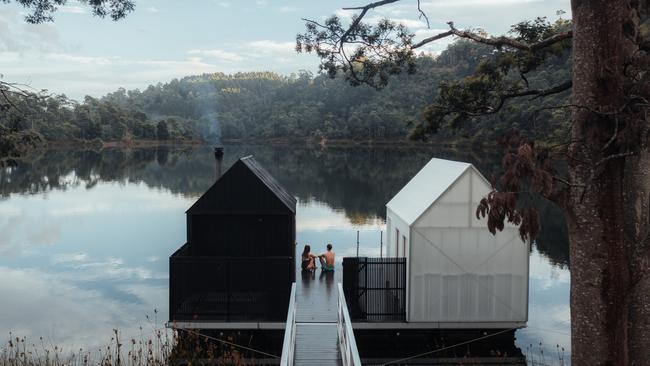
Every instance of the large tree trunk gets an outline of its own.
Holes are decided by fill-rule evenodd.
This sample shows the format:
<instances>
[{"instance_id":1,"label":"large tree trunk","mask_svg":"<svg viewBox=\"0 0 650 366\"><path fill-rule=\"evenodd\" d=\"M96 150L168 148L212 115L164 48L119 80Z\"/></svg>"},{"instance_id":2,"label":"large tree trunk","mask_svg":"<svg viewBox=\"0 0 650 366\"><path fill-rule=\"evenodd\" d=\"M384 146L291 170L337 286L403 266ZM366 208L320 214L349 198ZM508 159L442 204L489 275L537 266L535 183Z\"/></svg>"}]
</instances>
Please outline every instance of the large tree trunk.
<instances>
[{"instance_id":1,"label":"large tree trunk","mask_svg":"<svg viewBox=\"0 0 650 366\"><path fill-rule=\"evenodd\" d=\"M570 172L573 184L580 185L572 188L568 216L570 240L571 273L572 359L574 365L647 365L650 360L650 279L648 275L650 260L648 248L650 189L650 156L647 152L647 116L640 112L642 108L630 103L632 91L645 93L642 97L650 99L646 87L639 88L632 76L634 68L630 66L639 55L639 6L647 6L647 1L615 0L572 0L572 7L574 27L573 44L573 90L572 101L574 105L572 135L574 141L569 156Z\"/></svg>"}]
</instances>

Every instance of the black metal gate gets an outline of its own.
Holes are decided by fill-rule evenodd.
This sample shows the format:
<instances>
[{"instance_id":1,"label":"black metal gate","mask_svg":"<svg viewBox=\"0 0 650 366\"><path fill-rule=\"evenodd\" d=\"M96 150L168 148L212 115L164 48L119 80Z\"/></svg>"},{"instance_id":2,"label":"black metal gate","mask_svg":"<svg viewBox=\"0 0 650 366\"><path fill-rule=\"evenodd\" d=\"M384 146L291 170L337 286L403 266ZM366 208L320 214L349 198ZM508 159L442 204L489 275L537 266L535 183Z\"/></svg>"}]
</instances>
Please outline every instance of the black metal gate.
<instances>
[{"instance_id":1,"label":"black metal gate","mask_svg":"<svg viewBox=\"0 0 650 366\"><path fill-rule=\"evenodd\" d=\"M346 257L343 261L343 286L349 312L352 319L358 321L405 321L406 311L406 258L390 258Z\"/></svg>"}]
</instances>

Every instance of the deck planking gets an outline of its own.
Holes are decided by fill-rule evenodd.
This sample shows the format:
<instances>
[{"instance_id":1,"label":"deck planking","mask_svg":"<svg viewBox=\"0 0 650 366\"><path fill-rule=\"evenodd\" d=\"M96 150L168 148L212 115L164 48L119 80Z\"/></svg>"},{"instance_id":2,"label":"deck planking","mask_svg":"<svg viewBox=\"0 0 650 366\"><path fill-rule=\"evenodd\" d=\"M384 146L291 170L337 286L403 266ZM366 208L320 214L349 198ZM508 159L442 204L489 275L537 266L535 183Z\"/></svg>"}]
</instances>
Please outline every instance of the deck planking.
<instances>
[{"instance_id":1,"label":"deck planking","mask_svg":"<svg viewBox=\"0 0 650 366\"><path fill-rule=\"evenodd\" d=\"M341 357L338 345L337 320L338 292L336 284L342 280L340 278L342 271L339 263L335 272L322 272L319 268L314 272L305 272L298 269L296 279L296 326L295 365L311 364L328 365L341 365Z\"/></svg>"},{"instance_id":2,"label":"deck planking","mask_svg":"<svg viewBox=\"0 0 650 366\"><path fill-rule=\"evenodd\" d=\"M338 346L337 323L298 323L296 326L296 344L294 360L294 365L341 365L341 358Z\"/></svg>"}]
</instances>

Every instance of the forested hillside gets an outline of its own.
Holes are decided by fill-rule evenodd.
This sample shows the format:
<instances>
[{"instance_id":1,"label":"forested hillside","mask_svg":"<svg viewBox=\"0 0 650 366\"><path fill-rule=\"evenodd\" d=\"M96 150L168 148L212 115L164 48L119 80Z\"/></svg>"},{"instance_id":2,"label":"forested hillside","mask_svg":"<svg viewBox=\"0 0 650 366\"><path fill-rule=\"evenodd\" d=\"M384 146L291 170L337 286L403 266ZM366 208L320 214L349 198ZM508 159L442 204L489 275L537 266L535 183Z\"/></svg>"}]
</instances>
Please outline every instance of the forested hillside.
<instances>
[{"instance_id":1,"label":"forested hillside","mask_svg":"<svg viewBox=\"0 0 650 366\"><path fill-rule=\"evenodd\" d=\"M190 76L151 86L143 90L118 90L100 98L86 97L83 102L74 102L63 96L14 98L14 106L0 114L0 127L5 145L18 141L15 137L27 135L53 141L92 140L114 141L153 140L191 140L214 141L218 138L250 140L269 139L301 140L314 139L392 140L405 138L409 132L408 122L421 119L424 106L436 97L440 85L470 74L485 59L491 57L490 48L460 40L436 57L422 55L417 58L418 73L397 75L384 89L376 90L366 86L352 87L342 76L332 79L325 75L316 75L303 71L287 76L266 72L249 72L230 75L219 73ZM559 94L531 103L527 101L511 102L499 113L461 130L458 135L451 135L450 129L444 129L437 138L447 141L462 139L473 142L493 139L508 126L515 126L533 136L554 140L565 130L566 122L562 110L548 107L564 104L567 94ZM557 58L526 80L532 87L545 88L567 78L570 71L570 58L568 54Z\"/></svg>"},{"instance_id":2,"label":"forested hillside","mask_svg":"<svg viewBox=\"0 0 650 366\"><path fill-rule=\"evenodd\" d=\"M397 76L383 90L376 90L364 85L352 87L342 76L332 79L325 75L315 76L308 72L299 72L287 77L267 72L224 74L208 74L187 77L164 84L153 85L144 90L126 91L122 89L108 95L102 99L122 108L142 111L155 120L174 120L193 121L193 126L220 126L223 139L254 139L271 138L296 139L315 138L372 140L405 138L408 133L408 122L422 118L423 107L435 98L440 83L470 74L484 58L490 57L490 48L460 40L437 57L420 56L417 61L419 73L415 75L402 74ZM483 120L477 129L463 131L463 137L492 138L494 133L514 124L536 136L552 136L561 130L562 118L551 110L538 111L540 107L564 104L565 93L534 103L523 101L509 105L499 114ZM545 88L567 78L570 70L569 59L567 54L528 79L532 87ZM451 138L448 134L440 138Z\"/></svg>"}]
</instances>

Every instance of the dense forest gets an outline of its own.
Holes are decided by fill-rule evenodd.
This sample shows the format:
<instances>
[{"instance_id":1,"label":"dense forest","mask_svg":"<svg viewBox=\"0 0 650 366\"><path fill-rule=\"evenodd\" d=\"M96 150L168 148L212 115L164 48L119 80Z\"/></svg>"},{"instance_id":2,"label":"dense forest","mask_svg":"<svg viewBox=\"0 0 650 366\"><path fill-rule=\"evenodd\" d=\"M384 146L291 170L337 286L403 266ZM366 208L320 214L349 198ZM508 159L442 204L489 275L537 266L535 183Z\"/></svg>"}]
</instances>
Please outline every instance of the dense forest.
<instances>
[{"instance_id":1,"label":"dense forest","mask_svg":"<svg viewBox=\"0 0 650 366\"><path fill-rule=\"evenodd\" d=\"M12 155L17 144L38 141L80 141L189 140L199 141L281 139L285 140L326 139L383 140L403 139L408 135L409 123L422 119L423 108L435 98L440 86L471 74L483 61L493 56L489 47L458 40L437 56L420 55L417 59L417 74L399 74L383 89L377 90L367 86L352 87L342 75L332 78L303 71L287 76L266 72L249 72L230 75L219 73L190 76L150 86L144 90L118 90L99 98L88 96L80 103L61 96L24 96L13 98L14 107L0 113L0 156ZM527 100L509 103L501 112L468 127L453 135L450 129L443 129L438 138L449 143L461 139L474 143L491 140L513 125L534 137L553 140L566 131L565 113L550 106L564 104L568 94L558 94L533 103ZM569 53L557 58L526 79L532 87L545 88L567 78L570 72L570 57Z\"/></svg>"}]
</instances>

